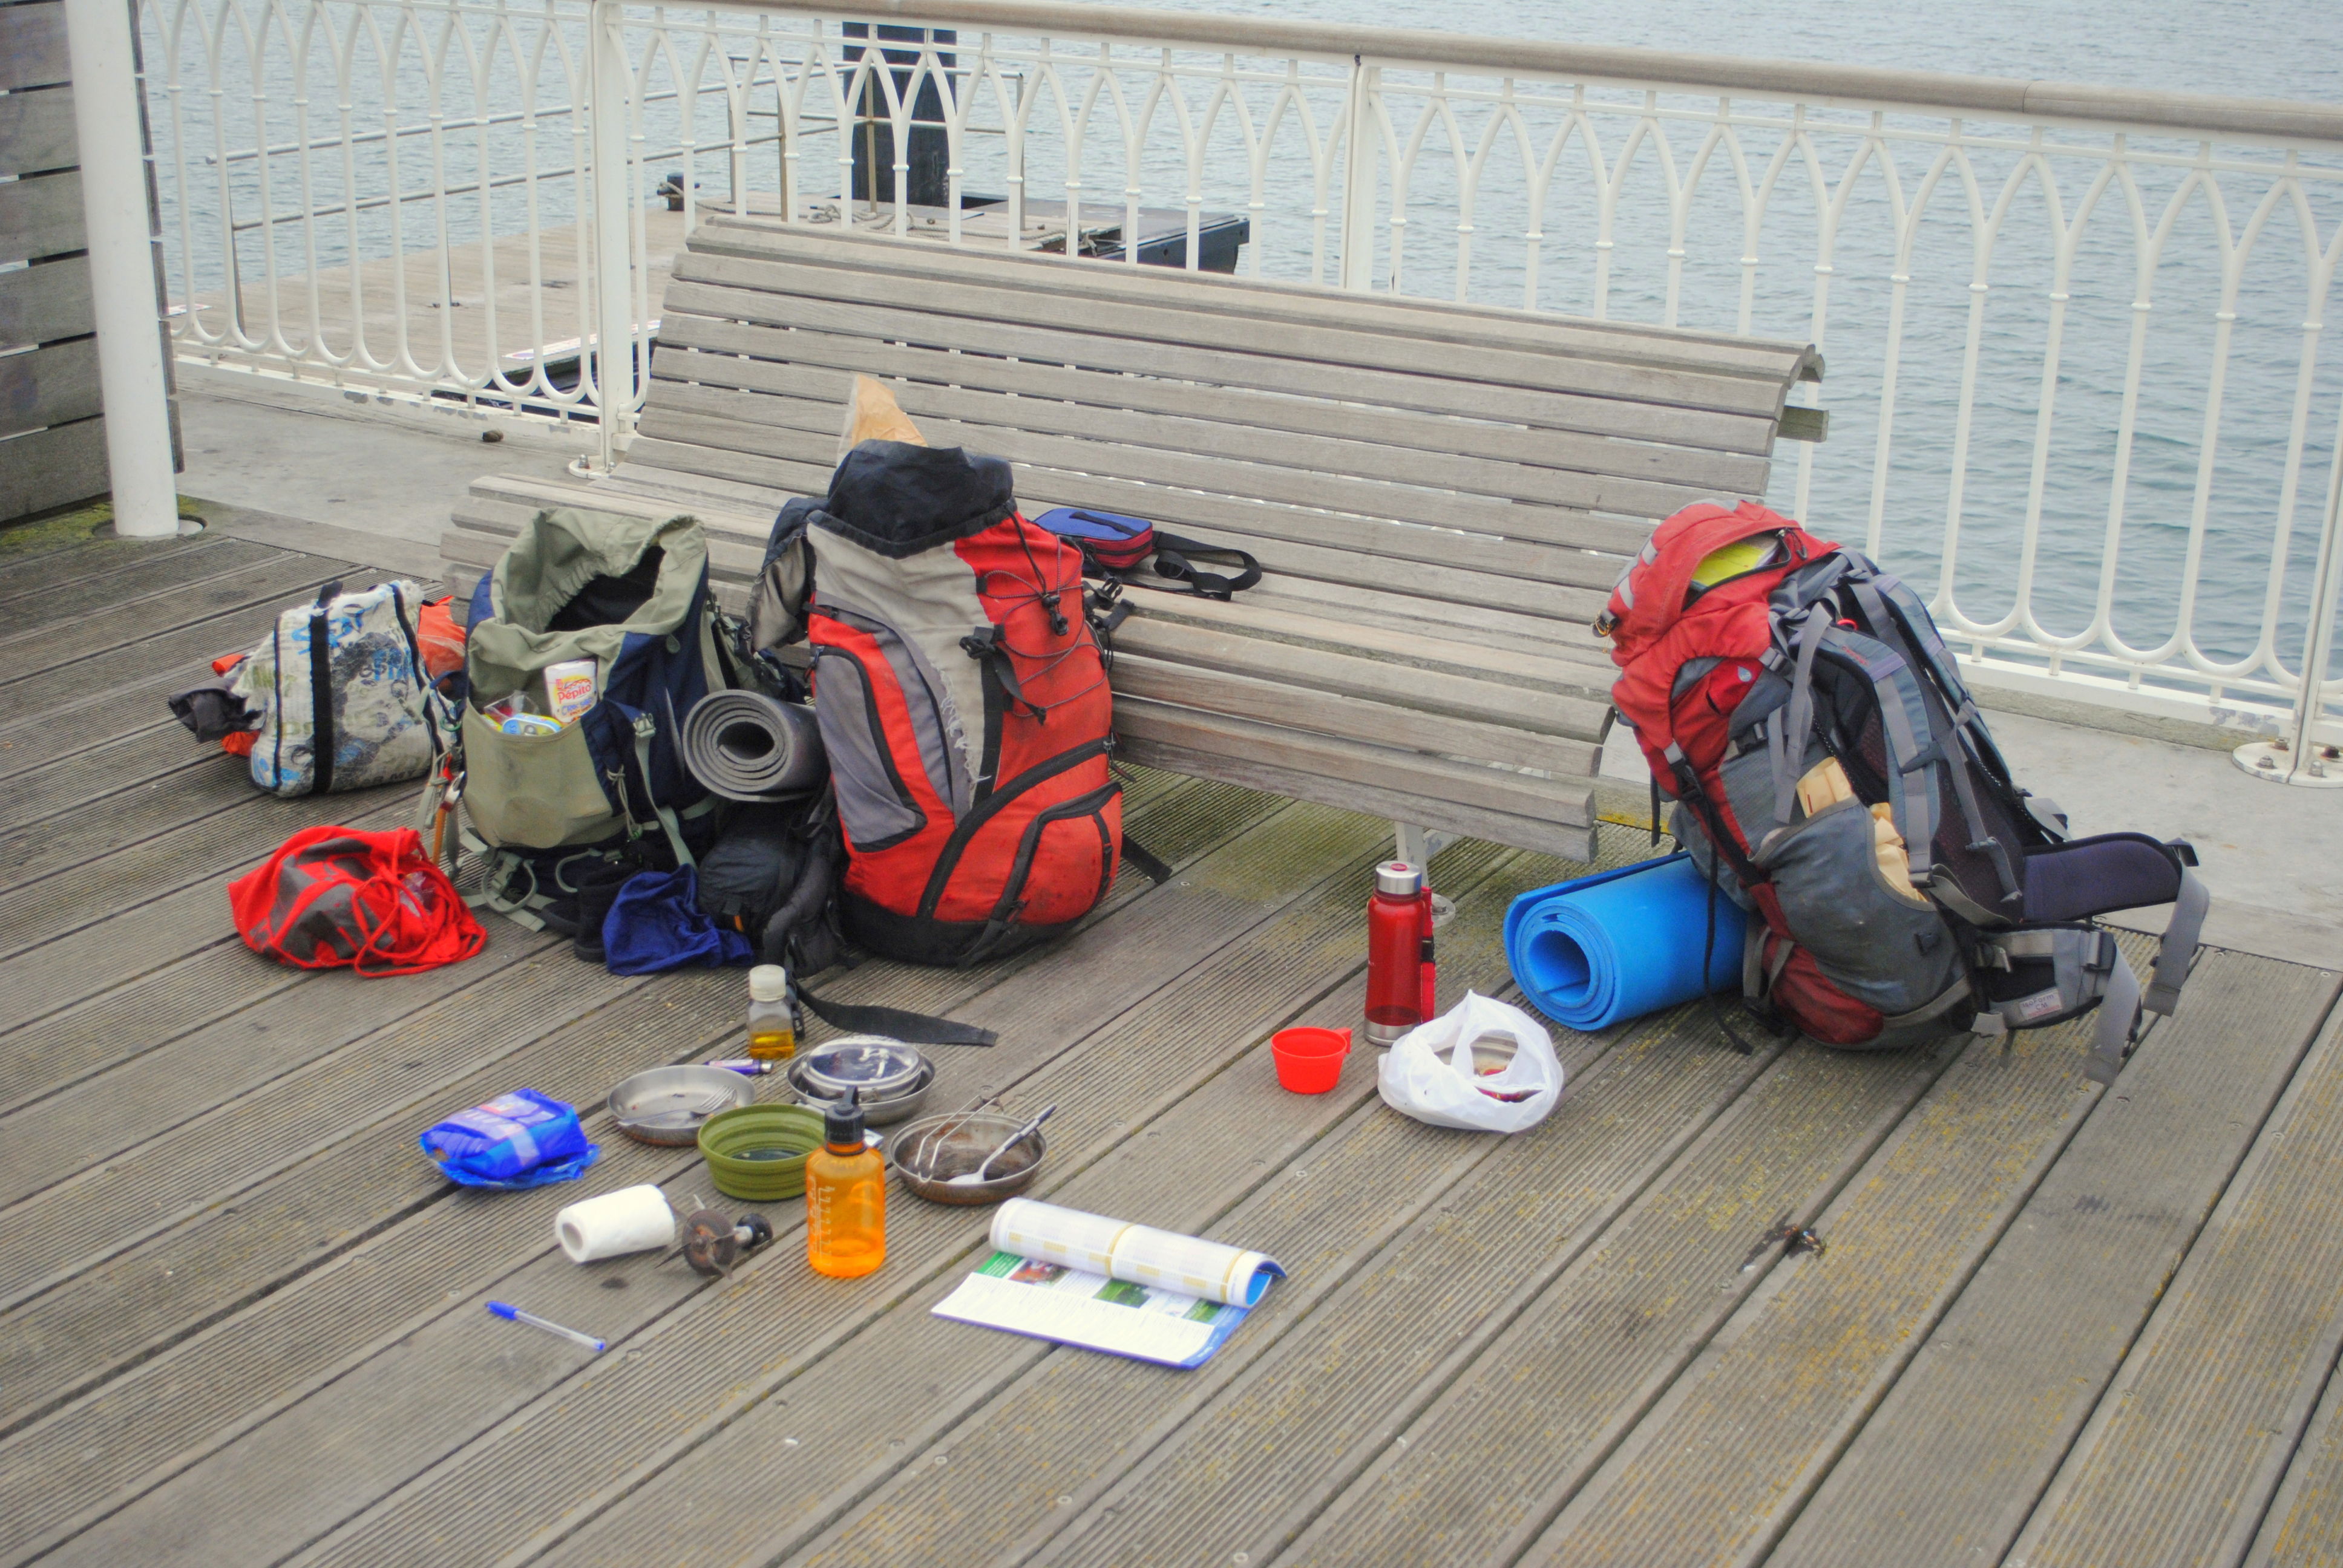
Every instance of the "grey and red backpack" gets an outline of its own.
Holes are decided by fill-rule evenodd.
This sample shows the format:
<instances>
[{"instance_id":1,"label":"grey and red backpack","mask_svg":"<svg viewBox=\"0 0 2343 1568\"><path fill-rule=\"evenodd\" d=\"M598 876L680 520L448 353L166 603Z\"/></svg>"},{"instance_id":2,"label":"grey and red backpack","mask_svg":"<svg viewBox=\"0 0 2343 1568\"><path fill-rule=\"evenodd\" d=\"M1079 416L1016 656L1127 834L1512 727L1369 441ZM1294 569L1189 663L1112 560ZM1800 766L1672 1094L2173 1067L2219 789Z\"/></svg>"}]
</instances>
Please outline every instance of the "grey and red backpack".
<instances>
[{"instance_id":1,"label":"grey and red backpack","mask_svg":"<svg viewBox=\"0 0 2343 1568\"><path fill-rule=\"evenodd\" d=\"M1836 1048L1890 1049L2053 1024L2099 1009L2088 1075L2110 1082L2137 1038L2140 1010L2169 1014L2193 961L2207 902L2190 845L2129 832L2073 839L2058 809L2017 786L1921 599L1890 573L1755 503L1692 506L1667 520L1622 577L1597 627L1620 669L1613 701L1644 752L1657 790L1676 800L1670 827L1721 892L1750 912L1743 964L1745 1000L1762 1017ZM2167 902L2175 906L2145 993L2099 915Z\"/></svg>"},{"instance_id":2,"label":"grey and red backpack","mask_svg":"<svg viewBox=\"0 0 2343 1568\"><path fill-rule=\"evenodd\" d=\"M810 645L812 693L848 856L839 907L846 934L874 953L930 964L960 964L1005 955L1066 930L1106 897L1123 853L1121 789L1110 769L1111 700L1099 646L1085 615L1081 554L1019 514L1007 462L892 440L865 440L845 455L824 498L791 500L777 518L749 617L754 646L764 650L802 638Z\"/></svg>"}]
</instances>

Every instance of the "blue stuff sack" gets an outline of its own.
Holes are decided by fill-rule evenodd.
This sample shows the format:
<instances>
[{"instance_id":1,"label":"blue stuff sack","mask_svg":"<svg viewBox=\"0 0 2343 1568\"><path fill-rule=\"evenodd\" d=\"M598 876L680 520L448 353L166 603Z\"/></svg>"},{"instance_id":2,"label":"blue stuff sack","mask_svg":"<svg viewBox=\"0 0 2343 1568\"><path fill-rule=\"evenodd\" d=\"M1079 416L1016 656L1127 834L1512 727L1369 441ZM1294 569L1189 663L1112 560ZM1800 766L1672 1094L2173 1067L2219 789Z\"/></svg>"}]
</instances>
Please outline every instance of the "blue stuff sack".
<instances>
[{"instance_id":1,"label":"blue stuff sack","mask_svg":"<svg viewBox=\"0 0 2343 1568\"><path fill-rule=\"evenodd\" d=\"M447 1118L421 1134L419 1145L448 1179L461 1185L505 1190L522 1190L578 1178L598 1156L599 1147L587 1141L574 1108L525 1087Z\"/></svg>"}]
</instances>

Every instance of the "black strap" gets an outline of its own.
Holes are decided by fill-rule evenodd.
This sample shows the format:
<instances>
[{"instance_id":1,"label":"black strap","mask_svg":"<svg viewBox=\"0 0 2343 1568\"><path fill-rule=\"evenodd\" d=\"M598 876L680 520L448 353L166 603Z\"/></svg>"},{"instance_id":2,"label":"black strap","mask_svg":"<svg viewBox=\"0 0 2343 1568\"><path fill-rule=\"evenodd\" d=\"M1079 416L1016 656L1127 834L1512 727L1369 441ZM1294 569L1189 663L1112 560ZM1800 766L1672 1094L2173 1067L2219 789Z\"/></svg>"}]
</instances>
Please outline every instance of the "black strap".
<instances>
[{"instance_id":1,"label":"black strap","mask_svg":"<svg viewBox=\"0 0 2343 1568\"><path fill-rule=\"evenodd\" d=\"M1006 699L1013 707L1021 707L1038 723L1046 723L1048 707L1032 702L1023 692L1009 649L1000 640L1001 628L989 625L959 639L962 649L991 672Z\"/></svg>"},{"instance_id":2,"label":"black strap","mask_svg":"<svg viewBox=\"0 0 2343 1568\"><path fill-rule=\"evenodd\" d=\"M1159 885L1169 883L1174 874L1172 868L1126 832L1122 839L1121 862L1137 869Z\"/></svg>"},{"instance_id":3,"label":"black strap","mask_svg":"<svg viewBox=\"0 0 2343 1568\"><path fill-rule=\"evenodd\" d=\"M1712 1020L1739 1053L1747 1056L1754 1055L1754 1048L1725 1019L1715 1000L1709 978L1716 930L1716 901L1718 891L1713 872L1708 879L1705 909L1705 930L1700 977L1703 996Z\"/></svg>"},{"instance_id":4,"label":"black strap","mask_svg":"<svg viewBox=\"0 0 2343 1568\"><path fill-rule=\"evenodd\" d=\"M1249 553L1236 548L1205 543L1157 530L1154 571L1161 577L1186 583L1192 591L1200 596L1222 601L1258 584L1263 577L1259 564ZM1234 561L1241 568L1234 578L1197 569L1188 558L1192 556L1221 561Z\"/></svg>"},{"instance_id":5,"label":"black strap","mask_svg":"<svg viewBox=\"0 0 2343 1568\"><path fill-rule=\"evenodd\" d=\"M335 749L337 745L333 714L333 684L327 606L341 592L342 583L338 579L323 587L311 610L308 630L313 718L313 794L321 795L331 791Z\"/></svg>"},{"instance_id":6,"label":"black strap","mask_svg":"<svg viewBox=\"0 0 2343 1568\"><path fill-rule=\"evenodd\" d=\"M406 640L415 683L423 695L421 713L431 741L435 759L446 750L429 698L433 684L424 664L415 627L410 623L404 599L398 585L395 582L389 585L396 618Z\"/></svg>"},{"instance_id":7,"label":"black strap","mask_svg":"<svg viewBox=\"0 0 2343 1568\"><path fill-rule=\"evenodd\" d=\"M799 998L818 1018L847 1032L876 1034L912 1043L989 1047L999 1043L996 1032L950 1020L890 1007L822 1001L800 982L796 992Z\"/></svg>"}]
</instances>

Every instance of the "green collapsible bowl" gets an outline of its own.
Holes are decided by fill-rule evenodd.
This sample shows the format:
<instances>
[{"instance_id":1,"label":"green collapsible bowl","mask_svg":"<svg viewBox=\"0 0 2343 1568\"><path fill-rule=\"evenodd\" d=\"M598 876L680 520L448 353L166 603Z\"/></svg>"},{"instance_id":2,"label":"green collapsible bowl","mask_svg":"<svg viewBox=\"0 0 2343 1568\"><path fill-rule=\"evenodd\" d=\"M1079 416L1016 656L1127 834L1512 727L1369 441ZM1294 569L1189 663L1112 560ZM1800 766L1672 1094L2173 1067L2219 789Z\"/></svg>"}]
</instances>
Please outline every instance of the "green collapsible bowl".
<instances>
[{"instance_id":1,"label":"green collapsible bowl","mask_svg":"<svg viewBox=\"0 0 2343 1568\"><path fill-rule=\"evenodd\" d=\"M728 1197L749 1202L769 1202L797 1197L804 1191L804 1172L808 1155L823 1142L825 1119L820 1111L796 1105L761 1103L738 1107L709 1118L699 1126L697 1141L719 1191Z\"/></svg>"}]
</instances>

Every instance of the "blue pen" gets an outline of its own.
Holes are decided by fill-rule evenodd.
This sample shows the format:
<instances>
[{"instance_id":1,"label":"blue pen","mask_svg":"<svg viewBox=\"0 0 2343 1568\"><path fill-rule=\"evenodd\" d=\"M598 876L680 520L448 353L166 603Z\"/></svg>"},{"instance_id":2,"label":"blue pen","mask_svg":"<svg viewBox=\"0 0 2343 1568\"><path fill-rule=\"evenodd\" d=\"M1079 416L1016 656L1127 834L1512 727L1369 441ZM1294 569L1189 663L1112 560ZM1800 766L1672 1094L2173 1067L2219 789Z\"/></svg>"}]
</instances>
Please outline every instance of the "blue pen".
<instances>
[{"instance_id":1,"label":"blue pen","mask_svg":"<svg viewBox=\"0 0 2343 1568\"><path fill-rule=\"evenodd\" d=\"M605 1341L563 1326L508 1304L493 1301L487 1303L488 1310L495 1316L537 1328L568 1339L595 1352L601 1352L606 1347Z\"/></svg>"}]
</instances>

